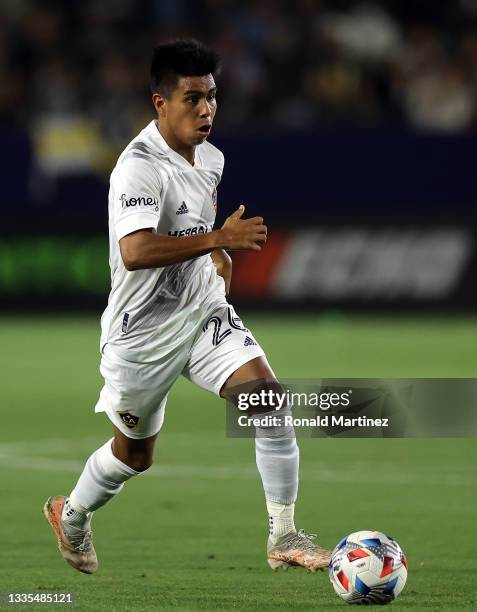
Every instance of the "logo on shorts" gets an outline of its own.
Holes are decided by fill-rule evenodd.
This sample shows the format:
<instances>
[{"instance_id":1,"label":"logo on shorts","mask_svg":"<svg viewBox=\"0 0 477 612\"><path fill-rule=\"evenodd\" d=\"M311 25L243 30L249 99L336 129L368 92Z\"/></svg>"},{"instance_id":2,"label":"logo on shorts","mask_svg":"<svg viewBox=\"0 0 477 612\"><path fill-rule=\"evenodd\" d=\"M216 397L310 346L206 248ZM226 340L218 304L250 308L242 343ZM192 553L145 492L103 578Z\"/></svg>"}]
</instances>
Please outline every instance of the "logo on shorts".
<instances>
[{"instance_id":1,"label":"logo on shorts","mask_svg":"<svg viewBox=\"0 0 477 612\"><path fill-rule=\"evenodd\" d=\"M133 429L134 428L138 425L139 421L139 417L133 415L128 412L122 412L120 413L119 414L121 419L129 429Z\"/></svg>"}]
</instances>

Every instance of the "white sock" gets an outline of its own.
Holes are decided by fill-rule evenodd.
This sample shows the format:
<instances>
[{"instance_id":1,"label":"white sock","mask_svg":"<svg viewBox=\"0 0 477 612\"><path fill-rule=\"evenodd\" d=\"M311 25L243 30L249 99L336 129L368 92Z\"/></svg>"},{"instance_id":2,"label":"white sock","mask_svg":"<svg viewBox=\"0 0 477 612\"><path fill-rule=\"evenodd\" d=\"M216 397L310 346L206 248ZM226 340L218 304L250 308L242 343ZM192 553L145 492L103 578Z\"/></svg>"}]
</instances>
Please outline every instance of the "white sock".
<instances>
[{"instance_id":1,"label":"white sock","mask_svg":"<svg viewBox=\"0 0 477 612\"><path fill-rule=\"evenodd\" d=\"M298 486L299 450L295 437L286 437L285 428L257 428L257 436L255 440L256 456L256 463L261 476L266 498L272 501L287 505L292 504L296 501ZM269 437L257 437L265 431Z\"/></svg>"},{"instance_id":2,"label":"white sock","mask_svg":"<svg viewBox=\"0 0 477 612\"><path fill-rule=\"evenodd\" d=\"M62 519L72 523L81 523L81 514L83 515L82 520L85 521L84 516L101 507L122 490L125 481L134 476L144 473L135 471L114 456L111 448L112 438L90 456L76 485L69 497L68 503L63 510ZM73 508L74 512L67 516L67 505L69 510Z\"/></svg>"},{"instance_id":3,"label":"white sock","mask_svg":"<svg viewBox=\"0 0 477 612\"><path fill-rule=\"evenodd\" d=\"M294 523L294 510L295 504L281 504L267 499L267 508L269 516L269 536L272 542L275 542L282 536L293 531L296 531Z\"/></svg>"},{"instance_id":4,"label":"white sock","mask_svg":"<svg viewBox=\"0 0 477 612\"><path fill-rule=\"evenodd\" d=\"M266 498L268 513L271 518L270 533L272 539L294 529L293 517L294 505L297 497L298 487L299 451L292 427L257 427L255 441L257 466L261 476Z\"/></svg>"},{"instance_id":5,"label":"white sock","mask_svg":"<svg viewBox=\"0 0 477 612\"><path fill-rule=\"evenodd\" d=\"M74 496L72 494L73 499L67 497L62 513L62 520L63 526L66 531L70 531L76 529L85 530L89 530L92 516L93 513L88 511L75 501Z\"/></svg>"}]
</instances>

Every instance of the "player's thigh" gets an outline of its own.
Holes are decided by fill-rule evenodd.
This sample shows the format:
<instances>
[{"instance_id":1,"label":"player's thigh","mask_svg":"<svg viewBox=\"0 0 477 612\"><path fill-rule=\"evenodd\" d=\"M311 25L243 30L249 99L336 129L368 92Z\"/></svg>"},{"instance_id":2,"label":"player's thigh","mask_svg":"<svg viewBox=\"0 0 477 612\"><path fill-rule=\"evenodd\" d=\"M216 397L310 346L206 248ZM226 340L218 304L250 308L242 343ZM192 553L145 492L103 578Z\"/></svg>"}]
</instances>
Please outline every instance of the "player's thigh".
<instances>
[{"instance_id":1,"label":"player's thigh","mask_svg":"<svg viewBox=\"0 0 477 612\"><path fill-rule=\"evenodd\" d=\"M159 432L163 423L167 394L173 384L181 372L188 358L189 350L178 351L164 359L151 363L139 363L128 361L120 356L107 344L103 351L100 370L104 380L104 385L95 409L96 412L105 412L113 424L128 438L143 439L153 436Z\"/></svg>"},{"instance_id":2,"label":"player's thigh","mask_svg":"<svg viewBox=\"0 0 477 612\"><path fill-rule=\"evenodd\" d=\"M231 305L225 304L210 315L204 322L201 330L192 347L189 359L183 371L183 375L197 385L218 395L228 380L246 364L254 361L263 365L264 371L266 362L265 354L251 332L243 323ZM246 368L242 373L251 372L250 368Z\"/></svg>"}]
</instances>

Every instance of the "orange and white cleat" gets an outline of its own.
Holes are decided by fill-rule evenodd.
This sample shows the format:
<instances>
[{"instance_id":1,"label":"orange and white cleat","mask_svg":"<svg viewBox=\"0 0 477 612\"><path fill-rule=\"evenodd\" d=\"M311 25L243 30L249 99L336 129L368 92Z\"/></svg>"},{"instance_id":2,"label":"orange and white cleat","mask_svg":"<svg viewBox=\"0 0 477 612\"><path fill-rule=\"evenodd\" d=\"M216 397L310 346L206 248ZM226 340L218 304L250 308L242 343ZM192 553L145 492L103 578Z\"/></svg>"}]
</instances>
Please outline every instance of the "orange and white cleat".
<instances>
[{"instance_id":1,"label":"orange and white cleat","mask_svg":"<svg viewBox=\"0 0 477 612\"><path fill-rule=\"evenodd\" d=\"M91 574L97 570L98 565L97 556L92 543L92 530L84 530L69 526L66 533L62 519L62 513L66 498L65 496L54 496L49 498L44 505L43 512L46 518L50 524L57 538L58 543L58 547L64 559L74 568L84 573Z\"/></svg>"},{"instance_id":2,"label":"orange and white cleat","mask_svg":"<svg viewBox=\"0 0 477 612\"><path fill-rule=\"evenodd\" d=\"M309 572L313 573L319 570L323 571L328 568L331 558L331 551L321 547L313 541L317 534L306 534L302 528L298 531L293 531L281 537L273 544L269 538L267 549L267 558L269 566L276 572L281 567L286 571L291 567L303 567Z\"/></svg>"}]
</instances>

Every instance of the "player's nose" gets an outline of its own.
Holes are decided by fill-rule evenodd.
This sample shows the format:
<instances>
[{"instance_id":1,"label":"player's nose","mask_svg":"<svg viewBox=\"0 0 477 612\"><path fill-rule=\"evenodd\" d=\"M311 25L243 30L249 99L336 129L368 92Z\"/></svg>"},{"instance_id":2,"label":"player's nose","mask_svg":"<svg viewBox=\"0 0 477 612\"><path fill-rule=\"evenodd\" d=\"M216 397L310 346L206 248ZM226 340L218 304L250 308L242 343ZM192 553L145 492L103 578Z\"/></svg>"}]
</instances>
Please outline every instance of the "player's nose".
<instances>
[{"instance_id":1,"label":"player's nose","mask_svg":"<svg viewBox=\"0 0 477 612\"><path fill-rule=\"evenodd\" d=\"M207 118L211 116L211 107L207 101L206 102L205 100L200 109L200 117L203 118Z\"/></svg>"}]
</instances>

